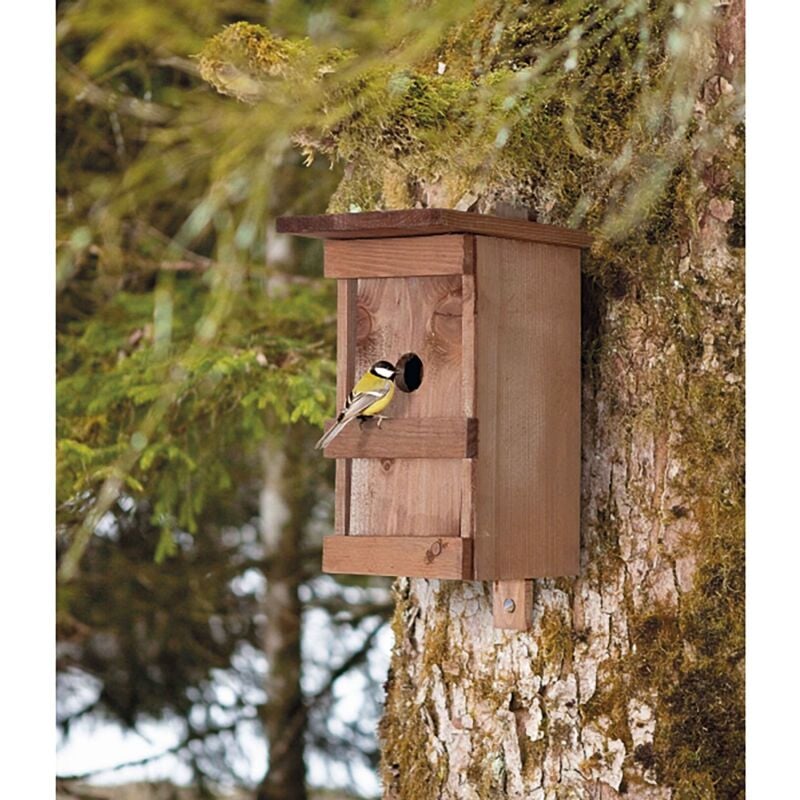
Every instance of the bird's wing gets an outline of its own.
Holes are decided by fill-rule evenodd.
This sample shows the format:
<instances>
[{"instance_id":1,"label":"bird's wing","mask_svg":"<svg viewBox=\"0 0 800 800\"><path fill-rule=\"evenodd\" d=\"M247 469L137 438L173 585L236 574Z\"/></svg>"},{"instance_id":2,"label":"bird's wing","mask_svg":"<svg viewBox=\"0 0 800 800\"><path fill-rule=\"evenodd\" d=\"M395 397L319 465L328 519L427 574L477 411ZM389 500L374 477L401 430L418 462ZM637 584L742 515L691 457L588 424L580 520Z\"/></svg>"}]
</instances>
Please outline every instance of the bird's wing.
<instances>
[{"instance_id":1,"label":"bird's wing","mask_svg":"<svg viewBox=\"0 0 800 800\"><path fill-rule=\"evenodd\" d=\"M358 416L376 402L385 396L389 391L391 387L391 383L387 382L386 384L377 388L362 392L355 393L352 395L343 412L342 420L351 418Z\"/></svg>"},{"instance_id":2,"label":"bird's wing","mask_svg":"<svg viewBox=\"0 0 800 800\"><path fill-rule=\"evenodd\" d=\"M364 411L387 394L391 384L372 390L351 395L345 407L333 427L324 434L315 445L315 449L324 449L340 432L347 424L357 417Z\"/></svg>"}]
</instances>

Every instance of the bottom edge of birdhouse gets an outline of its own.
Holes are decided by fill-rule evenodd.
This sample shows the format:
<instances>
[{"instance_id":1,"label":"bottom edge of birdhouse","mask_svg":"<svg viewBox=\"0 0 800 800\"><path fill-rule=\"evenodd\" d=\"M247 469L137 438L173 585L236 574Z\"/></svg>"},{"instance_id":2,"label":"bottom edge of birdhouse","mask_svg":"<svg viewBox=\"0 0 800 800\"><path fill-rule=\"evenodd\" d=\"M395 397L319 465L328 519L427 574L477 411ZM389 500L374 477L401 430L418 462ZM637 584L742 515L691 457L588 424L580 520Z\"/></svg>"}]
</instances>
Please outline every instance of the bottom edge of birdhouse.
<instances>
[{"instance_id":1,"label":"bottom edge of birdhouse","mask_svg":"<svg viewBox=\"0 0 800 800\"><path fill-rule=\"evenodd\" d=\"M472 540L458 537L419 537L334 535L323 538L322 571L326 573L431 578L450 580L472 580Z\"/></svg>"}]
</instances>

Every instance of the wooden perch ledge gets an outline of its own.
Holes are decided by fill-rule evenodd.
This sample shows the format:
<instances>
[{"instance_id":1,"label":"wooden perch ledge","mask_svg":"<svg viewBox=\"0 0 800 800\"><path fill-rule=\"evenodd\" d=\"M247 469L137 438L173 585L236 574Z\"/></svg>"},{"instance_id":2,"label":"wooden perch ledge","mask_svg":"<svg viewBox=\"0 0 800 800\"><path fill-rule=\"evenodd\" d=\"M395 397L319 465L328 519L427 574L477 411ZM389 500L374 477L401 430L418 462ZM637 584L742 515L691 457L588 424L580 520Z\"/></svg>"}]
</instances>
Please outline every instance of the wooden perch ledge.
<instances>
[{"instance_id":1,"label":"wooden perch ledge","mask_svg":"<svg viewBox=\"0 0 800 800\"><path fill-rule=\"evenodd\" d=\"M361 425L357 422L350 423L324 450L324 456L331 458L470 458L477 455L477 419L455 418L417 418L385 419L379 428L376 420L368 420ZM325 425L326 431L334 424L332 419Z\"/></svg>"}]
</instances>

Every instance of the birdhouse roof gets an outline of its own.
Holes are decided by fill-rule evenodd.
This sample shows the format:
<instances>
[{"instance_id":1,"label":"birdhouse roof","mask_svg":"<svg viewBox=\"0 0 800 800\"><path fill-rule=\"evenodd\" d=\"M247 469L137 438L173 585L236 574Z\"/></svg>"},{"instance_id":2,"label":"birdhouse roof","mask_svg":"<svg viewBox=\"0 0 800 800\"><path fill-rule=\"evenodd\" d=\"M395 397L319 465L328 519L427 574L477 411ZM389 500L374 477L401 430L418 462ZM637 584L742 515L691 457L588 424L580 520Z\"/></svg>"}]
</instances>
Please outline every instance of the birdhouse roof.
<instances>
[{"instance_id":1,"label":"birdhouse roof","mask_svg":"<svg viewBox=\"0 0 800 800\"><path fill-rule=\"evenodd\" d=\"M461 233L468 233L544 243L577 248L588 248L592 242L591 236L582 231L528 221L523 219L502 217L438 208L347 213L307 216L290 216L277 218L277 232L324 239L376 238Z\"/></svg>"}]
</instances>

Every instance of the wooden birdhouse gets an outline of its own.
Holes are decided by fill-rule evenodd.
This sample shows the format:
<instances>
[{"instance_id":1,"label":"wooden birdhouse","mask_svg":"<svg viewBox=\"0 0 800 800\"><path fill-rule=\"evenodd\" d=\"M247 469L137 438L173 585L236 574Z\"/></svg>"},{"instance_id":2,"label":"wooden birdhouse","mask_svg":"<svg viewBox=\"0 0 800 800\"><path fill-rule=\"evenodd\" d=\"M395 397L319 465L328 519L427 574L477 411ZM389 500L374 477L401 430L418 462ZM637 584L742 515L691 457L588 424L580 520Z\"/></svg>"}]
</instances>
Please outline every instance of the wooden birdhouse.
<instances>
[{"instance_id":1,"label":"wooden birdhouse","mask_svg":"<svg viewBox=\"0 0 800 800\"><path fill-rule=\"evenodd\" d=\"M397 389L382 424L352 422L325 450L325 455L336 459L335 534L324 539L323 572L495 581L495 619L498 626L524 628L529 620L529 578L577 575L579 564L580 412L580 257L591 240L582 232L520 220L438 209L279 218L277 231L324 239L324 275L338 280L337 401L340 409L356 379L376 361L384 359L398 365Z\"/></svg>"}]
</instances>

